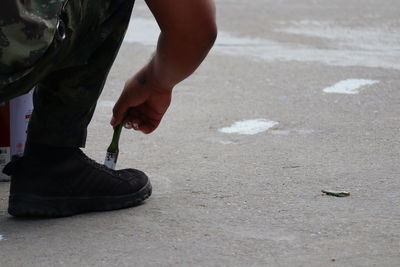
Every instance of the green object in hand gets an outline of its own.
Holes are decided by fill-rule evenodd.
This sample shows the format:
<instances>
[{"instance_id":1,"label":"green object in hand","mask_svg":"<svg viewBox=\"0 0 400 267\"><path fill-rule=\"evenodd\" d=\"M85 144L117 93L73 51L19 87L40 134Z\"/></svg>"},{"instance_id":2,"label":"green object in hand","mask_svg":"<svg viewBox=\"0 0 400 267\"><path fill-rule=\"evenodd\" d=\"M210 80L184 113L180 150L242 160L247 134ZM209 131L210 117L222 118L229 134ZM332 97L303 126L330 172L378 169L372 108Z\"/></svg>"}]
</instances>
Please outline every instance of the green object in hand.
<instances>
[{"instance_id":1,"label":"green object in hand","mask_svg":"<svg viewBox=\"0 0 400 267\"><path fill-rule=\"evenodd\" d=\"M119 125L114 128L114 130L113 137L111 143L108 148L107 151L104 165L111 169L115 169L116 164L118 157L119 152L119 148L118 146L120 137L122 130L122 124Z\"/></svg>"}]
</instances>

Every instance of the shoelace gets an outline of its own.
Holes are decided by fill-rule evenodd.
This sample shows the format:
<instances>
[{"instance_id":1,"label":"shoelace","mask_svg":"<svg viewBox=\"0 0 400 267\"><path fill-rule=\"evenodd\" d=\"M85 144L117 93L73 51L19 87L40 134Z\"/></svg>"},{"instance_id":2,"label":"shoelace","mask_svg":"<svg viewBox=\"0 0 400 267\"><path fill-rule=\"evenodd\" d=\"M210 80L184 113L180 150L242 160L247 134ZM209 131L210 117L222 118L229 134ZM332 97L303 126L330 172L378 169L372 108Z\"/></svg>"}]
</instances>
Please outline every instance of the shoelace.
<instances>
[{"instance_id":1,"label":"shoelace","mask_svg":"<svg viewBox=\"0 0 400 267\"><path fill-rule=\"evenodd\" d=\"M82 159L89 163L92 166L99 170L104 171L112 175L120 177L120 173L114 170L110 169L104 165L99 163L92 159L87 156L82 150L78 149L78 153L81 158Z\"/></svg>"}]
</instances>

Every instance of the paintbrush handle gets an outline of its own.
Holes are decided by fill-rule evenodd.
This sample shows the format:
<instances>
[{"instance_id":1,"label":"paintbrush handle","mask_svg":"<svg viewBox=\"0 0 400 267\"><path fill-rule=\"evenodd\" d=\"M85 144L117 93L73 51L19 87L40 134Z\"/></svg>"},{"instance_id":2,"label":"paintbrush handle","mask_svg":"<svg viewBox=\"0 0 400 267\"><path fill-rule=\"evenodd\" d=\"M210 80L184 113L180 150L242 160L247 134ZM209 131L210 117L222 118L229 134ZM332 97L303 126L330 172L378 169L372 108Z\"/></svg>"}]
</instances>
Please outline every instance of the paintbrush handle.
<instances>
[{"instance_id":1,"label":"paintbrush handle","mask_svg":"<svg viewBox=\"0 0 400 267\"><path fill-rule=\"evenodd\" d=\"M108 152L114 152L118 151L119 145L119 141L122 130L122 123L114 128L114 131L111 143L108 148L107 151Z\"/></svg>"}]
</instances>

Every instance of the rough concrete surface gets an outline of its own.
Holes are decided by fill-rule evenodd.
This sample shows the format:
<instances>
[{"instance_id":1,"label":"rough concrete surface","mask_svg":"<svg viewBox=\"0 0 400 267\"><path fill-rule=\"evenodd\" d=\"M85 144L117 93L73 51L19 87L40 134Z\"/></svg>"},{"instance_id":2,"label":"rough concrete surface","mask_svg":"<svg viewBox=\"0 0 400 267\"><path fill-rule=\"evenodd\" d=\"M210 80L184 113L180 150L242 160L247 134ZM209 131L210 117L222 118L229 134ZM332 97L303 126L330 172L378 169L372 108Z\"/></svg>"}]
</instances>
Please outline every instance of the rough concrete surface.
<instances>
[{"instance_id":1,"label":"rough concrete surface","mask_svg":"<svg viewBox=\"0 0 400 267\"><path fill-rule=\"evenodd\" d=\"M134 167L148 172L154 187L153 196L143 205L130 209L104 213L94 213L52 220L15 220L7 214L8 184L0 184L0 266L400 266L400 182L399 178L400 124L400 2L396 0L251 0L217 0L220 35L217 43L207 60L191 78L175 88L173 104L157 132L148 136L125 129L121 138L119 168ZM138 1L134 11L135 20L112 70L90 127L86 154L102 162L113 132L108 124L112 107L126 79L148 60L154 48L152 19L143 1ZM255 134L222 133L218 130L240 121L254 119L277 122L273 127ZM340 198L323 195L321 189L350 191L350 197ZM328 92L333 88L350 90L349 94Z\"/></svg>"}]
</instances>

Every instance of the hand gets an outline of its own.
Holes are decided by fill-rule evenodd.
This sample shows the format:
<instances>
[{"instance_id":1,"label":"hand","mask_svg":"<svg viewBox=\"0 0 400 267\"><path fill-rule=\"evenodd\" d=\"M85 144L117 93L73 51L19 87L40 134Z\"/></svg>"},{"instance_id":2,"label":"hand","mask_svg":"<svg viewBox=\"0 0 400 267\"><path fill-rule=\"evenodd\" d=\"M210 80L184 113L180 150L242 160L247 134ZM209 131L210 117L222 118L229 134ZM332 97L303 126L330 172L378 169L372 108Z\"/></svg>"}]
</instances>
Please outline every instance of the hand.
<instances>
[{"instance_id":1,"label":"hand","mask_svg":"<svg viewBox=\"0 0 400 267\"><path fill-rule=\"evenodd\" d=\"M123 123L125 128L139 130L147 134L151 133L157 128L161 121L171 102L172 88L163 88L157 84L157 83L146 68L144 68L129 80L126 83L123 91L113 109L113 117L110 123L113 127Z\"/></svg>"}]
</instances>

